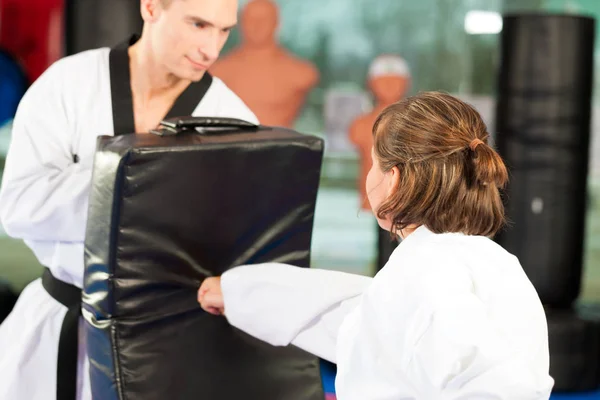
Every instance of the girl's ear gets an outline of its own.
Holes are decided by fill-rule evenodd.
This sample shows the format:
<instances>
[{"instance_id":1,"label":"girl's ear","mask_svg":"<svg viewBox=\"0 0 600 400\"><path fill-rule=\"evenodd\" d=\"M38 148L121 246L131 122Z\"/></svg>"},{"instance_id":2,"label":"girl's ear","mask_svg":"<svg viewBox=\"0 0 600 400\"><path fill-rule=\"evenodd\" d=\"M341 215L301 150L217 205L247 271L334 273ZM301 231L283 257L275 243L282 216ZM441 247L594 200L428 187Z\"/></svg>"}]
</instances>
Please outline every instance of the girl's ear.
<instances>
[{"instance_id":1,"label":"girl's ear","mask_svg":"<svg viewBox=\"0 0 600 400\"><path fill-rule=\"evenodd\" d=\"M390 169L387 173L389 174L388 186L387 191L387 197L389 197L399 188L400 174L399 167L395 166L394 167Z\"/></svg>"}]
</instances>

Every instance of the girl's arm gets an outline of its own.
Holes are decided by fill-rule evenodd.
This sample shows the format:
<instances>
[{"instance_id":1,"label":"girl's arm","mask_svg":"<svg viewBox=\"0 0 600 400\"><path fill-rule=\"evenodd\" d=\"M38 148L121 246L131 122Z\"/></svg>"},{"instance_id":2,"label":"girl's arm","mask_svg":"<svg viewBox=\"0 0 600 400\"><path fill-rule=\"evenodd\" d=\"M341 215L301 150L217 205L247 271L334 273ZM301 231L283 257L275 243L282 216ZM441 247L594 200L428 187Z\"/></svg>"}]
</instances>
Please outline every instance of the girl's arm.
<instances>
[{"instance_id":1,"label":"girl's arm","mask_svg":"<svg viewBox=\"0 0 600 400\"><path fill-rule=\"evenodd\" d=\"M208 311L222 308L227 319L235 327L274 346L294 345L331 362L336 362L335 353L338 329L345 317L360 302L363 291L370 285L372 278L358 275L326 270L300 268L285 264L275 263L268 263L236 267L223 274L218 285L208 278L199 290L199 302Z\"/></svg>"}]
</instances>

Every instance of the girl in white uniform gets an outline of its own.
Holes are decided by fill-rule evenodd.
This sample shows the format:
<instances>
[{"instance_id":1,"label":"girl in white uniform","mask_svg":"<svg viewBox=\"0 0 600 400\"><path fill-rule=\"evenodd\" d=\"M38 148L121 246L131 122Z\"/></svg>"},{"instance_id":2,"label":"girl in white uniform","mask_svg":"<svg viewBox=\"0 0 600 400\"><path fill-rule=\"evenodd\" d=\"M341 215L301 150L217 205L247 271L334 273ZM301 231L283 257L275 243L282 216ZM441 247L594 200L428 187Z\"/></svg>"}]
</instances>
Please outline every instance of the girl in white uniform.
<instances>
[{"instance_id":1,"label":"girl in white uniform","mask_svg":"<svg viewBox=\"0 0 600 400\"><path fill-rule=\"evenodd\" d=\"M544 310L537 294L517 259L490 239L504 225L504 212L499 190L507 182L507 171L499 155L487 144L488 132L480 116L472 107L449 95L428 91L395 104L383 111L374 125L373 165L366 182L369 199L381 227L401 237L402 241L382 270L373 279L332 271L303 269L277 263L236 267L219 277L205 279L198 293L198 300L205 310L214 314L224 314L232 325L273 345L295 345L337 364L336 392L339 400L465 400L470 399L535 400L548 399L554 383L549 373L548 333Z\"/></svg>"}]
</instances>

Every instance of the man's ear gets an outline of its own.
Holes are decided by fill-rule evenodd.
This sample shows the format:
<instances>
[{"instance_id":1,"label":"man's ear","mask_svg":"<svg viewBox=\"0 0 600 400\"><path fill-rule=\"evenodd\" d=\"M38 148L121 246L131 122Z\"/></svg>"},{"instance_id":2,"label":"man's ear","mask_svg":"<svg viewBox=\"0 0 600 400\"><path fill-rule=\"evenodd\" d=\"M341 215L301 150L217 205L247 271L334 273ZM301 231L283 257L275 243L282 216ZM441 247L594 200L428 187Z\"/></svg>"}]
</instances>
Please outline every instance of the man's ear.
<instances>
[{"instance_id":1,"label":"man's ear","mask_svg":"<svg viewBox=\"0 0 600 400\"><path fill-rule=\"evenodd\" d=\"M154 22L158 17L160 13L163 9L161 2L161 0L140 0L140 10L142 18L145 22Z\"/></svg>"}]
</instances>

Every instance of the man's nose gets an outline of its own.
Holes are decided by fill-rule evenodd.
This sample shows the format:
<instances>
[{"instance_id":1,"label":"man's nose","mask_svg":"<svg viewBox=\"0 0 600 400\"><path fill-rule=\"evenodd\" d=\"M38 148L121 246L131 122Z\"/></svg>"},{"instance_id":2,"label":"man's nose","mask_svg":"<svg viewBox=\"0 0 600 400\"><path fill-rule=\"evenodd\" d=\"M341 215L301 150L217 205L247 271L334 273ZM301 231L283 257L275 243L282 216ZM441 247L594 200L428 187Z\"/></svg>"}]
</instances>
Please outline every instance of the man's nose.
<instances>
[{"instance_id":1,"label":"man's nose","mask_svg":"<svg viewBox=\"0 0 600 400\"><path fill-rule=\"evenodd\" d=\"M207 61L213 61L217 59L220 51L221 33L217 28L208 30L202 39L202 40L198 47L198 51L201 56Z\"/></svg>"}]
</instances>

